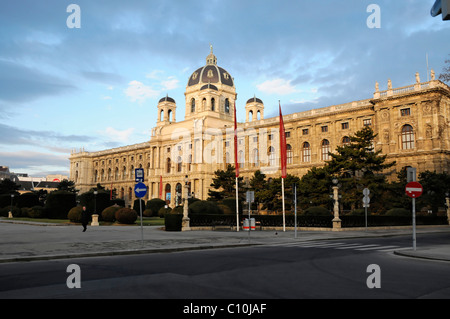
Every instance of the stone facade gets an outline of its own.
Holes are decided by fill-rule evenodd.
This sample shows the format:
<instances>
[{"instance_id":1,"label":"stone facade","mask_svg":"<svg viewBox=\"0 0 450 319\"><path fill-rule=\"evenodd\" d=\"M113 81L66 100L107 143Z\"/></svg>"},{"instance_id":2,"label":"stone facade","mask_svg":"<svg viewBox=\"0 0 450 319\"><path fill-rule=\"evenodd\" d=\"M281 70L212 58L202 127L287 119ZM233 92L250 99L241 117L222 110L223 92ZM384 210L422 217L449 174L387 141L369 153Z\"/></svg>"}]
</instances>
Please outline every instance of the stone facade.
<instances>
[{"instance_id":1,"label":"stone facade","mask_svg":"<svg viewBox=\"0 0 450 319\"><path fill-rule=\"evenodd\" d=\"M185 93L186 112L184 121L176 122L176 102L167 95L158 102L158 117L149 142L96 152L73 152L70 157L70 178L83 193L99 183L108 188L112 185L118 196L130 204L134 199L134 168L145 168L145 183L148 187L146 199L159 197L167 200L171 207L180 204L185 181L190 185L189 194L205 200L216 169L225 169L227 163L234 165L234 109L237 96L233 77L225 70L217 66L217 60L211 49L204 67L197 69L189 78ZM374 147L388 155L388 160L398 162L387 174L406 166L416 167L419 173L425 170L440 172L449 171L450 159L449 139L450 97L450 87L435 79L432 71L431 81L422 83L416 73L416 84L394 89L389 79L387 91L379 91L378 82L372 98L283 116L287 140L287 173L302 177L312 166L321 166L328 157L328 153L347 142L349 136L366 126L371 126L377 135ZM264 119L264 102L254 96L246 102L246 123L238 123L238 158L241 176L250 178L259 168L270 177L279 177L279 117Z\"/></svg>"}]
</instances>

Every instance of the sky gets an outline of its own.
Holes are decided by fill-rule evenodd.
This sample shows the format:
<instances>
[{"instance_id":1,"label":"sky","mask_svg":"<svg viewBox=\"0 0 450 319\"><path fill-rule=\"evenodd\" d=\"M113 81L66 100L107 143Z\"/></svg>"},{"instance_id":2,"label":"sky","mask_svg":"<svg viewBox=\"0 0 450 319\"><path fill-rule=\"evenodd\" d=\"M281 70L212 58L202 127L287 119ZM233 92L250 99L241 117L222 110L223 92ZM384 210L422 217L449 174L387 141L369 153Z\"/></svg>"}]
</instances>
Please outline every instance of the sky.
<instances>
[{"instance_id":1,"label":"sky","mask_svg":"<svg viewBox=\"0 0 450 319\"><path fill-rule=\"evenodd\" d=\"M220 67L226 69L234 78L238 98L236 102L238 122L245 121L245 102L254 95L264 101L266 118L277 116L279 100L284 114L371 98L377 81L381 90L386 90L388 78L392 80L393 87L401 87L415 83L415 73L419 72L422 82L427 81L427 67L440 74L450 53L450 21L442 21L441 17L431 17L430 10L435 0L321 0L212 0L207 1L191 0L2 0L0 12L0 165L8 166L12 172L38 177L54 174L69 175L69 157L73 149L92 152L149 141L152 128L156 126L158 100L167 95L175 99L177 106L176 121L184 120L185 106L184 94L189 77L198 68L204 66L212 44Z\"/></svg>"}]
</instances>

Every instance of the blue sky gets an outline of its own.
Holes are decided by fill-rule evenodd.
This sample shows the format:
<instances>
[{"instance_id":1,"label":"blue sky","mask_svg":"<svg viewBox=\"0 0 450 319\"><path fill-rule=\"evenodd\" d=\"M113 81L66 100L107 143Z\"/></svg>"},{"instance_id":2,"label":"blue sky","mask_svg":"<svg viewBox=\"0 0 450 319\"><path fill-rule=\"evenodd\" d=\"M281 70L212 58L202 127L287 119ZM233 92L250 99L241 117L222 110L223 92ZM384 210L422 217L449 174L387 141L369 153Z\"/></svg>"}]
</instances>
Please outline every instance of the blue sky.
<instances>
[{"instance_id":1,"label":"blue sky","mask_svg":"<svg viewBox=\"0 0 450 319\"><path fill-rule=\"evenodd\" d=\"M7 165L13 172L41 176L54 173L68 174L70 149L84 147L88 152L149 141L151 128L156 125L157 101L168 94L177 101L177 121L183 120L185 111L184 92L189 76L199 67L204 66L211 42L219 64L234 76L237 93L238 120L245 120L244 103L255 95L264 101L266 118L277 115L279 99L285 114L372 97L376 80L383 91L389 78L396 87L414 84L416 71L424 82L427 77L427 53L429 66L439 75L450 52L450 22L431 17L429 12L435 0L324 0L320 1L252 0L145 0L44 0L2 0L0 17L0 165ZM68 28L66 20L72 14L65 9L73 2L81 8L81 28ZM366 21L371 14L366 8L373 3L381 8L381 28L368 28Z\"/></svg>"}]
</instances>

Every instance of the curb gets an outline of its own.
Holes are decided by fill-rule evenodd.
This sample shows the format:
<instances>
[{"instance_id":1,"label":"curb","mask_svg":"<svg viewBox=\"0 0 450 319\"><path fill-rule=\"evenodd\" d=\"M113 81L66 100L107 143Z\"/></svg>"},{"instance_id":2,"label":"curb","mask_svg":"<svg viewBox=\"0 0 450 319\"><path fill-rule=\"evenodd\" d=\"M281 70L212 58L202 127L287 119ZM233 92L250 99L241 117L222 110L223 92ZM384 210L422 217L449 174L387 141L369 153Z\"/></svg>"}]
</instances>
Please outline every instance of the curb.
<instances>
[{"instance_id":1,"label":"curb","mask_svg":"<svg viewBox=\"0 0 450 319\"><path fill-rule=\"evenodd\" d=\"M135 255L155 253L166 253L187 251L196 250L219 249L231 248L236 247L244 247L260 245L261 244L227 244L229 245L207 246L185 247L165 248L159 249L127 250L100 252L85 253L75 254L51 255L41 255L37 256L17 257L0 259L0 263L27 262L50 260L69 259L79 258L98 257L110 256L131 255Z\"/></svg>"}]
</instances>

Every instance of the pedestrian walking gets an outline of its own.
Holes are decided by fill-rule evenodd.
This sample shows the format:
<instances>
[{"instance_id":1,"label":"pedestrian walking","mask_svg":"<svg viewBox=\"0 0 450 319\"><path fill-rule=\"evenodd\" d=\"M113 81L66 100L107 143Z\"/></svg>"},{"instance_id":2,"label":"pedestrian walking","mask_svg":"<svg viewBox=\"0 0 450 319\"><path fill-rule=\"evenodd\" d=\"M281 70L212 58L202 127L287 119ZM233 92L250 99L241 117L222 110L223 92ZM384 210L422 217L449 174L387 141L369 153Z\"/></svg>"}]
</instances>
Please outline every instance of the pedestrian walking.
<instances>
[{"instance_id":1,"label":"pedestrian walking","mask_svg":"<svg viewBox=\"0 0 450 319\"><path fill-rule=\"evenodd\" d=\"M81 221L83 228L83 232L85 232L86 231L89 220L89 216L90 218L88 211L86 210L86 206L83 206L83 209L81 215Z\"/></svg>"}]
</instances>

